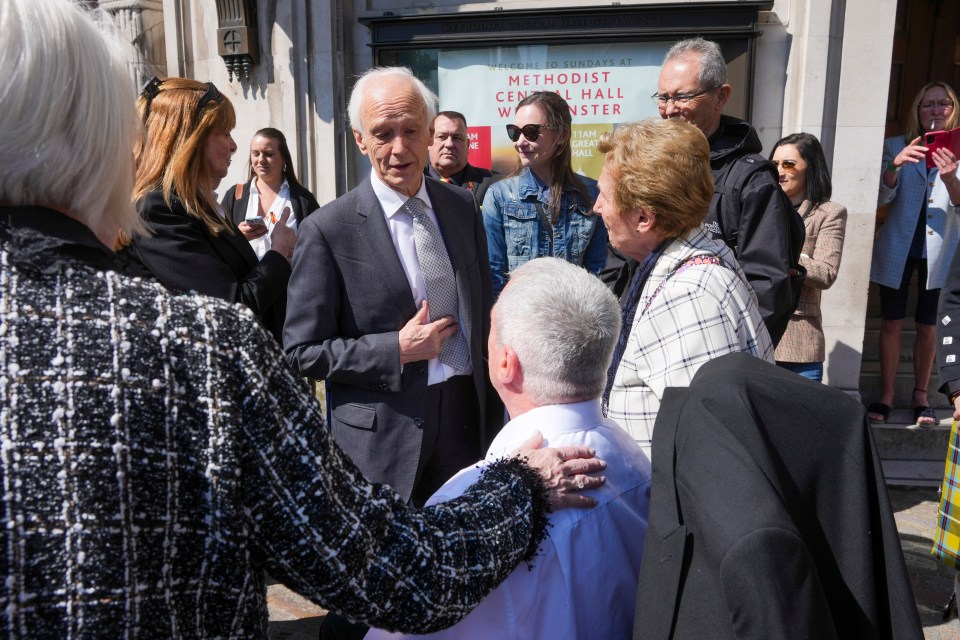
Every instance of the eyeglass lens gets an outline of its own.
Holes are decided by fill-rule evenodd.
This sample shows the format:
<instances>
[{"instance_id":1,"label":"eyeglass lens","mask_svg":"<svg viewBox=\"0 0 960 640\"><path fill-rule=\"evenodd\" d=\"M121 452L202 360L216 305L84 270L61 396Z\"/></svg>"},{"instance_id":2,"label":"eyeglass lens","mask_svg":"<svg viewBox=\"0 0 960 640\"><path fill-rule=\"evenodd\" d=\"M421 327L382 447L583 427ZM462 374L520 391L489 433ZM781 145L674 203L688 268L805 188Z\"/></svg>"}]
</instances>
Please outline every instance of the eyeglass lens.
<instances>
[{"instance_id":1,"label":"eyeglass lens","mask_svg":"<svg viewBox=\"0 0 960 640\"><path fill-rule=\"evenodd\" d=\"M785 160L781 161L775 160L770 161L776 166L781 166L785 171L792 172L796 172L797 163L793 160Z\"/></svg>"},{"instance_id":2,"label":"eyeglass lens","mask_svg":"<svg viewBox=\"0 0 960 640\"><path fill-rule=\"evenodd\" d=\"M520 127L511 124L506 126L508 137L514 142L518 141L521 133L528 141L533 142L537 140L541 128L546 128L546 125L532 124L528 124Z\"/></svg>"}]
</instances>

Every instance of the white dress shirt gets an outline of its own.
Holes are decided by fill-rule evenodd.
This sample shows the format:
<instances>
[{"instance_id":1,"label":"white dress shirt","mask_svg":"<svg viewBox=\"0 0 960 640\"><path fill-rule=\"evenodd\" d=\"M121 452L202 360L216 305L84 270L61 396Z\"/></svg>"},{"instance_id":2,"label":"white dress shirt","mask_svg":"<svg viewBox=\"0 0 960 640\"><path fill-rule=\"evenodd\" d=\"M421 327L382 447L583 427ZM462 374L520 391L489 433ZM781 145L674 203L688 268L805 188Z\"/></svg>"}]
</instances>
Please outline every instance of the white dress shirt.
<instances>
[{"instance_id":1,"label":"white dress shirt","mask_svg":"<svg viewBox=\"0 0 960 640\"><path fill-rule=\"evenodd\" d=\"M297 219L292 210L290 200L289 183L284 180L270 208L264 217L264 222L268 230L267 234L249 241L258 258L262 259L272 245L271 234L276 222L281 218L284 208L290 208L290 213L286 225L295 231L298 227ZM258 216L260 204L259 192L256 186L257 178L253 177L250 182L249 195L245 220Z\"/></svg>"},{"instance_id":2,"label":"white dress shirt","mask_svg":"<svg viewBox=\"0 0 960 640\"><path fill-rule=\"evenodd\" d=\"M595 509L567 509L551 514L548 535L531 567L521 564L461 622L444 631L421 636L408 636L371 628L366 640L407 638L454 639L547 639L615 640L631 638L638 579L647 524L651 479L650 462L630 435L612 421L603 418L598 400L537 408L507 423L493 442L484 461L455 475L428 500L427 507L457 497L477 480L483 465L510 454L539 429L549 446L581 445L591 447L607 462L605 486L585 493L599 500Z\"/></svg>"},{"instance_id":3,"label":"white dress shirt","mask_svg":"<svg viewBox=\"0 0 960 640\"><path fill-rule=\"evenodd\" d=\"M384 184L375 173L371 172L371 185L383 211L389 231L418 309L427 298L426 286L417 256L412 217L403 209L408 197ZM455 375L470 375L473 369L457 370L440 362L439 358L428 360L428 385L440 383ZM421 180L420 188L415 196L424 202L427 215L439 231L440 227L425 186L425 180ZM458 323L463 332L469 346L470 338L464 323ZM460 317L466 317L462 299L459 306Z\"/></svg>"}]
</instances>

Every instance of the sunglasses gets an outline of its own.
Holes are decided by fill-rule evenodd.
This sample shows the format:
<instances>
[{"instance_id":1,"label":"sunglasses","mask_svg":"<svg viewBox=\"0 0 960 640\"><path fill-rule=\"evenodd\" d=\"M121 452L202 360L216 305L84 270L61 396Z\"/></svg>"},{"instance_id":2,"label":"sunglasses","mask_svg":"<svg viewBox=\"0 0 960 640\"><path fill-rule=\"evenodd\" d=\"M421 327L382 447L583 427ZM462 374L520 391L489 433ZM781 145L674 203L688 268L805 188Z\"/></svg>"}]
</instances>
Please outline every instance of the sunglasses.
<instances>
[{"instance_id":1,"label":"sunglasses","mask_svg":"<svg viewBox=\"0 0 960 640\"><path fill-rule=\"evenodd\" d=\"M797 166L797 161L793 160L785 160L781 161L775 160L771 160L772 164L776 167L782 166L783 170L789 173L795 173L798 171Z\"/></svg>"},{"instance_id":2,"label":"sunglasses","mask_svg":"<svg viewBox=\"0 0 960 640\"><path fill-rule=\"evenodd\" d=\"M141 89L140 96L146 100L146 107L144 115L144 121L149 114L152 101L160 92L161 88L162 80L154 76L145 83ZM202 110L206 105L213 101L220 102L223 98L221 94L211 81L206 84L206 89L198 104L198 110Z\"/></svg>"},{"instance_id":3,"label":"sunglasses","mask_svg":"<svg viewBox=\"0 0 960 640\"><path fill-rule=\"evenodd\" d=\"M540 134L540 129L551 129L550 125L540 124L528 124L518 128L515 124L506 125L508 137L514 142L518 141L522 132L527 141L533 142L537 140Z\"/></svg>"}]
</instances>

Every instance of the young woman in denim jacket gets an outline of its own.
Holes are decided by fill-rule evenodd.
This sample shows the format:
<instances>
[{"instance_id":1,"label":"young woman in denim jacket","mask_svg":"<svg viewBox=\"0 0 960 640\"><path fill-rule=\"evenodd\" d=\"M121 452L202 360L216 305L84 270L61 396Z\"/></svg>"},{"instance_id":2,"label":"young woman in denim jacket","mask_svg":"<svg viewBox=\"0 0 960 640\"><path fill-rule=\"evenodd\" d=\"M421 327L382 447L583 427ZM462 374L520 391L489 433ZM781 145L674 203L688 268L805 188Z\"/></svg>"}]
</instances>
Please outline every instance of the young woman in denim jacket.
<instances>
[{"instance_id":1,"label":"young woman in denim jacket","mask_svg":"<svg viewBox=\"0 0 960 640\"><path fill-rule=\"evenodd\" d=\"M518 104L514 125L507 125L507 131L519 154L520 166L514 174L492 185L484 197L482 211L487 236L494 295L498 296L505 285L508 273L535 257L553 256L581 266L593 273L598 273L606 261L607 232L599 218L591 212L597 193L596 181L573 172L571 161L571 113L568 103L555 92L533 92Z\"/></svg>"}]
</instances>

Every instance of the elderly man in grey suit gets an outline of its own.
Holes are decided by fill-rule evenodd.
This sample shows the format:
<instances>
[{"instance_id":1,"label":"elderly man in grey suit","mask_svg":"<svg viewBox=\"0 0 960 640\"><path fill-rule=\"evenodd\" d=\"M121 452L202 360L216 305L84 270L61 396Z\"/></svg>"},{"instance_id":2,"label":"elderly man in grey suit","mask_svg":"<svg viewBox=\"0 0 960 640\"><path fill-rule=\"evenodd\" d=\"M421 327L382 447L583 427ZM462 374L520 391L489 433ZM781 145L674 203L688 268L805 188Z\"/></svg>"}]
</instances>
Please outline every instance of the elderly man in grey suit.
<instances>
[{"instance_id":1,"label":"elderly man in grey suit","mask_svg":"<svg viewBox=\"0 0 960 640\"><path fill-rule=\"evenodd\" d=\"M356 188L306 218L301 227L289 286L284 348L290 362L302 375L326 382L330 426L335 439L371 481L386 483L419 506L457 470L478 459L495 434L501 412L487 411L488 385L483 359L492 301L486 242L482 222L470 193L424 176L437 97L405 68L376 68L360 77L349 99L349 118L357 146L372 161L371 175Z\"/></svg>"}]
</instances>

